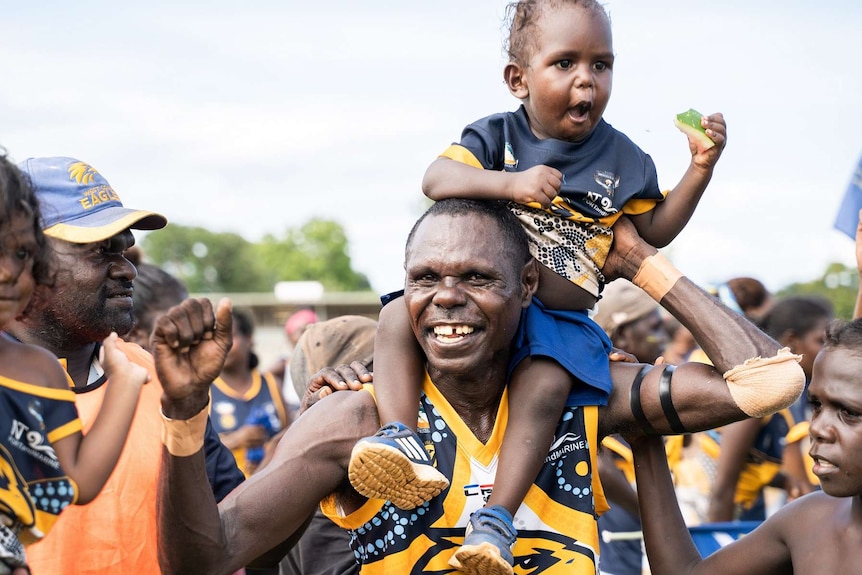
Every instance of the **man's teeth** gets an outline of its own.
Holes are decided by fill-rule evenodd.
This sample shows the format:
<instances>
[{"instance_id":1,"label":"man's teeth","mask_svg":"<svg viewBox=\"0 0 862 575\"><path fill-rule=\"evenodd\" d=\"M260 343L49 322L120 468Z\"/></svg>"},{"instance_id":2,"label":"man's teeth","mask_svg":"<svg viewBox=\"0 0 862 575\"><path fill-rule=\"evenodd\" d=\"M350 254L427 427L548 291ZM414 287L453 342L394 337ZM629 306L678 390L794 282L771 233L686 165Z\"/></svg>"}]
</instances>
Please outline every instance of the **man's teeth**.
<instances>
[{"instance_id":1,"label":"man's teeth","mask_svg":"<svg viewBox=\"0 0 862 575\"><path fill-rule=\"evenodd\" d=\"M459 336L463 336L474 332L474 327L464 325L456 326L447 325L445 326L434 326L434 335L444 337Z\"/></svg>"}]
</instances>

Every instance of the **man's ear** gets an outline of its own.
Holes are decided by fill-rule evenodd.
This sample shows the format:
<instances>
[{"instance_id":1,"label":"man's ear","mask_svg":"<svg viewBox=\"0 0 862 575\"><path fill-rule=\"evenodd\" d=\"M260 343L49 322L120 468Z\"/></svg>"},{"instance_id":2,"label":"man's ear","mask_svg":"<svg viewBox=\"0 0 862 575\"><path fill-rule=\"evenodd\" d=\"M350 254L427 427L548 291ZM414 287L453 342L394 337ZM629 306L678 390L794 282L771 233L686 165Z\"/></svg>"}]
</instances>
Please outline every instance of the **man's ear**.
<instances>
[{"instance_id":1,"label":"man's ear","mask_svg":"<svg viewBox=\"0 0 862 575\"><path fill-rule=\"evenodd\" d=\"M519 99L524 99L528 97L529 91L525 78L524 68L516 62L511 61L504 67L504 80L512 95Z\"/></svg>"},{"instance_id":2,"label":"man's ear","mask_svg":"<svg viewBox=\"0 0 862 575\"><path fill-rule=\"evenodd\" d=\"M539 279L539 271L535 259L530 258L530 261L522 268L521 275L522 297L521 307L525 308L529 306L533 296L537 290Z\"/></svg>"}]
</instances>

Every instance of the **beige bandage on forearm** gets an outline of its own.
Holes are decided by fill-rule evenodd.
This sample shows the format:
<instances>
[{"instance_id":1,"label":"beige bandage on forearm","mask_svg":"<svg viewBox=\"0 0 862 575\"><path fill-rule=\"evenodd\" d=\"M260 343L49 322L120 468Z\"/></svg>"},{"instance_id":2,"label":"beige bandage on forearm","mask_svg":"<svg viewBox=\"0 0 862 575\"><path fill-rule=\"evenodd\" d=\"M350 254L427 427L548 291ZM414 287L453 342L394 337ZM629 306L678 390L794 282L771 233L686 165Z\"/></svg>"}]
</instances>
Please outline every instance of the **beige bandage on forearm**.
<instances>
[{"instance_id":1,"label":"beige bandage on forearm","mask_svg":"<svg viewBox=\"0 0 862 575\"><path fill-rule=\"evenodd\" d=\"M742 364L727 371L724 375L729 391L736 405L746 414L751 417L763 417L774 413L791 405L801 394L805 385L805 375L799 363L801 356L792 354L788 348L782 348L774 357L766 358L759 357L747 360Z\"/></svg>"},{"instance_id":2,"label":"beige bandage on forearm","mask_svg":"<svg viewBox=\"0 0 862 575\"><path fill-rule=\"evenodd\" d=\"M656 301L660 303L663 298L683 275L674 265L659 252L644 259L632 280L635 285L641 288Z\"/></svg>"},{"instance_id":3,"label":"beige bandage on forearm","mask_svg":"<svg viewBox=\"0 0 862 575\"><path fill-rule=\"evenodd\" d=\"M187 457L201 450L203 446L207 419L209 410L207 406L188 420L180 420L168 418L160 411L163 420L162 435L162 441L170 454L179 457Z\"/></svg>"}]
</instances>

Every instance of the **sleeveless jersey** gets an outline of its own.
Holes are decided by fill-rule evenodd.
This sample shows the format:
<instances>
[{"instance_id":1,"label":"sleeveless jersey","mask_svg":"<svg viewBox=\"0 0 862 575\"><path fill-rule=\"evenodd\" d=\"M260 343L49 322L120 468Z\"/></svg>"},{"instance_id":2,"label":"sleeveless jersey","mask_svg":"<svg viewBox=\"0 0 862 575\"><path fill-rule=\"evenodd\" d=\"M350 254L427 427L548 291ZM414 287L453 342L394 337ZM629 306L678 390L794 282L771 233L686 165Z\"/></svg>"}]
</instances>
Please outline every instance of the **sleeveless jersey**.
<instances>
[{"instance_id":1,"label":"sleeveless jersey","mask_svg":"<svg viewBox=\"0 0 862 575\"><path fill-rule=\"evenodd\" d=\"M418 433L439 470L451 480L450 487L433 500L414 510L404 511L380 500L369 500L361 508L346 516L339 514L336 497L331 497L320 504L323 511L337 524L351 531L351 544L363 575L439 573L457 573L446 563L463 541L470 514L483 506L493 488L501 445L508 418L507 392L503 396L491 437L485 445L479 441L426 375L418 418ZM595 448L597 440L597 407L566 406L541 472L513 519L520 536L513 550L515 574L548 575L595 574L598 554L597 512L603 512L607 506L595 469Z\"/></svg>"}]
</instances>

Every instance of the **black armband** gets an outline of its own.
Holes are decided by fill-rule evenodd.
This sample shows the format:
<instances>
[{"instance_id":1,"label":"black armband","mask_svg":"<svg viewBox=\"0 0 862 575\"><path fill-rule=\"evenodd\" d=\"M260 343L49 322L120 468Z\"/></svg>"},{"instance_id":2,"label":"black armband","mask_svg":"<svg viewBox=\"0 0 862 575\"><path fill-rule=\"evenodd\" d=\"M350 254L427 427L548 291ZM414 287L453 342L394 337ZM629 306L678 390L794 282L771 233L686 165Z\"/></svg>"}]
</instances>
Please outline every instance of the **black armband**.
<instances>
[{"instance_id":1,"label":"black armband","mask_svg":"<svg viewBox=\"0 0 862 575\"><path fill-rule=\"evenodd\" d=\"M672 365L667 365L664 369L661 375L659 385L659 396L662 409L672 431L677 434L683 434L688 432L682 423L676 410L673 405L671 393L671 381L676 367Z\"/></svg>"},{"instance_id":2,"label":"black armband","mask_svg":"<svg viewBox=\"0 0 862 575\"><path fill-rule=\"evenodd\" d=\"M656 434L656 430L651 424L645 414L642 407L640 394L641 384L644 377L653 367L652 365L644 365L638 373L632 383L630 393L630 406L632 413L637 421L644 431L650 434Z\"/></svg>"}]
</instances>

